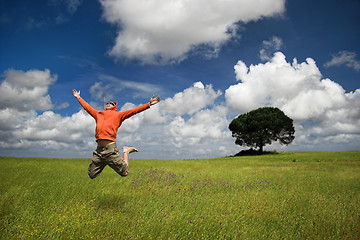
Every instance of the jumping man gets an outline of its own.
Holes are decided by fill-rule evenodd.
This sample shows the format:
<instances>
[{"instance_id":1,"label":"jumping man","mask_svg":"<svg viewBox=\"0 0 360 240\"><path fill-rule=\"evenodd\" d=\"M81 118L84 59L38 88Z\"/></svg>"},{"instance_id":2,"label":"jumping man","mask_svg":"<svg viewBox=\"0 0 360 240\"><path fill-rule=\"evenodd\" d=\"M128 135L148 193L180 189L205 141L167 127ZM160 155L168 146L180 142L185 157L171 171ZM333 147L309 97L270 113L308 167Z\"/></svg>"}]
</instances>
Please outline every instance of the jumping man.
<instances>
[{"instance_id":1,"label":"jumping man","mask_svg":"<svg viewBox=\"0 0 360 240\"><path fill-rule=\"evenodd\" d=\"M74 89L73 94L78 100L82 107L95 119L96 123L95 137L97 144L97 148L93 153L93 157L88 169L88 176L92 179L98 176L107 164L116 171L120 176L127 176L129 171L129 163L128 154L139 151L133 147L123 147L123 159L121 156L116 146L116 137L118 128L120 127L123 121L138 113L150 108L150 106L160 102L160 97L153 96L148 103L123 112L117 112L117 102L108 102L105 107L105 111L98 111L94 109L84 100L80 96L80 92Z\"/></svg>"}]
</instances>

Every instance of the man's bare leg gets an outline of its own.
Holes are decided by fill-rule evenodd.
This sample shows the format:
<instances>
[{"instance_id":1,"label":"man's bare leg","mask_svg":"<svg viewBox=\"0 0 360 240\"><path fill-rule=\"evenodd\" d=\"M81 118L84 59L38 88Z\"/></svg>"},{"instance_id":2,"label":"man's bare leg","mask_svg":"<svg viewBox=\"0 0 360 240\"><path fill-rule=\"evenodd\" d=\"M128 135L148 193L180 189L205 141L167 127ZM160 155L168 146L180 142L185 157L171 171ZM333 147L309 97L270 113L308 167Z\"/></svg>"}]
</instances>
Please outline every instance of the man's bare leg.
<instances>
[{"instance_id":1,"label":"man's bare leg","mask_svg":"<svg viewBox=\"0 0 360 240\"><path fill-rule=\"evenodd\" d=\"M129 171L129 162L128 155L133 152L138 152L138 150L136 148L132 147L128 147L124 146L123 149L123 159L127 165L128 169L126 170ZM127 176L128 172L127 174L124 176Z\"/></svg>"}]
</instances>

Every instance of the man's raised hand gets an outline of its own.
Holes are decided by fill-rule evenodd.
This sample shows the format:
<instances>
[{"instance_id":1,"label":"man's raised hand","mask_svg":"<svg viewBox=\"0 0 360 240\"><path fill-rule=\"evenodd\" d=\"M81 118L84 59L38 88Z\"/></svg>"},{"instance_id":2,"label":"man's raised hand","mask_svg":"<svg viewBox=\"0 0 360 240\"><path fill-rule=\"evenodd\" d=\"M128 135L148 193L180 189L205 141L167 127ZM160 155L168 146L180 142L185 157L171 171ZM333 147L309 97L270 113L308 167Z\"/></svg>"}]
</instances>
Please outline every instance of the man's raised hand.
<instances>
[{"instance_id":1,"label":"man's raised hand","mask_svg":"<svg viewBox=\"0 0 360 240\"><path fill-rule=\"evenodd\" d=\"M74 89L73 88L73 92L72 90L74 97L76 97L77 99L80 98L80 90L78 91Z\"/></svg>"},{"instance_id":2,"label":"man's raised hand","mask_svg":"<svg viewBox=\"0 0 360 240\"><path fill-rule=\"evenodd\" d=\"M155 97L155 95L153 95L149 102L150 104L150 106L158 103L159 101L160 103L160 97L159 96Z\"/></svg>"}]
</instances>

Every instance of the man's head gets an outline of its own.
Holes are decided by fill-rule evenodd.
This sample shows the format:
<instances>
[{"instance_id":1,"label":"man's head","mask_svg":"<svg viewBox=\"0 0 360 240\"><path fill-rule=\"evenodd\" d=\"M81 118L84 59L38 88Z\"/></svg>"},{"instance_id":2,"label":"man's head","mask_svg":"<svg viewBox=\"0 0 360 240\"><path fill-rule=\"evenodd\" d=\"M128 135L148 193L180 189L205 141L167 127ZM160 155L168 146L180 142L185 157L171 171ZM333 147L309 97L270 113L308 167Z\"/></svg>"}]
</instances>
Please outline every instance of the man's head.
<instances>
[{"instance_id":1,"label":"man's head","mask_svg":"<svg viewBox=\"0 0 360 240\"><path fill-rule=\"evenodd\" d=\"M117 102L108 102L105 106L105 110L109 110L114 108L114 110L116 110L117 104Z\"/></svg>"}]
</instances>

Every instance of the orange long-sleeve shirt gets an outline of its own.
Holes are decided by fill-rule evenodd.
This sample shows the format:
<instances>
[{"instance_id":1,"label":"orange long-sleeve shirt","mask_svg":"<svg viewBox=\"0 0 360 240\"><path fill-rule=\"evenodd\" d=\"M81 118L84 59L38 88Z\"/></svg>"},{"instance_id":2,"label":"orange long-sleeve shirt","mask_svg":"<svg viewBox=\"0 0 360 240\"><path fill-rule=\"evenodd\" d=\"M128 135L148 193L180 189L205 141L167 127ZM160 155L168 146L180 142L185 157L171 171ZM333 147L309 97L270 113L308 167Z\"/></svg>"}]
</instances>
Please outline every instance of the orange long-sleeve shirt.
<instances>
[{"instance_id":1,"label":"orange long-sleeve shirt","mask_svg":"<svg viewBox=\"0 0 360 240\"><path fill-rule=\"evenodd\" d=\"M96 123L95 136L96 140L103 139L111 140L112 141L116 141L117 130L121 126L122 122L128 118L149 108L150 108L150 104L148 103L126 111L122 112L117 112L117 103L115 102L115 106L108 110L98 111L92 108L86 101L79 97L78 100L82 107L95 119Z\"/></svg>"}]
</instances>

